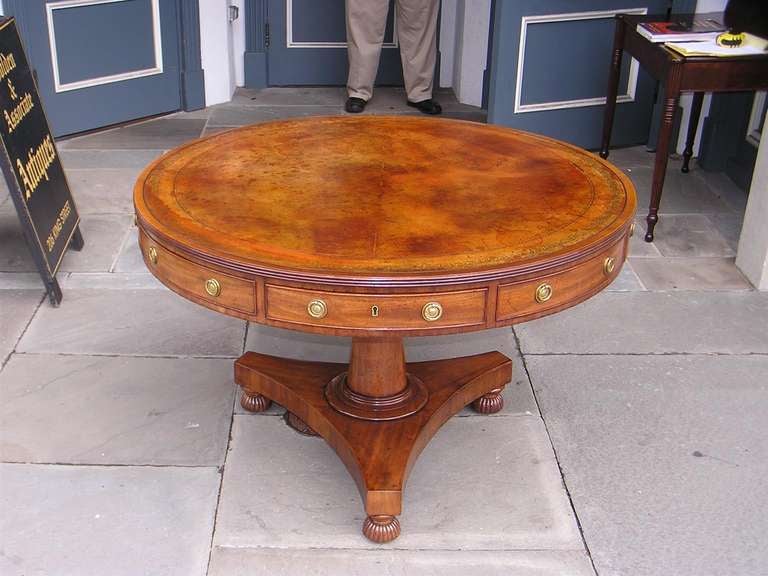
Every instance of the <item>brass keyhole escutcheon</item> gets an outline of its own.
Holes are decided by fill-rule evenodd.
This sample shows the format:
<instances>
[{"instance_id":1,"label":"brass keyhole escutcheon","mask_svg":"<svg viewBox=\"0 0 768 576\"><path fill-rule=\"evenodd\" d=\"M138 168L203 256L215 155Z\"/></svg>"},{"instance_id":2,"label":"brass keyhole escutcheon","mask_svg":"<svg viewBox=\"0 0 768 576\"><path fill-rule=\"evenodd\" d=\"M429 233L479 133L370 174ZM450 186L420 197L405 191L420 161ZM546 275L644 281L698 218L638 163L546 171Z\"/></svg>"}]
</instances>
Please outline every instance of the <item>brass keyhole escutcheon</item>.
<instances>
[{"instance_id":1,"label":"brass keyhole escutcheon","mask_svg":"<svg viewBox=\"0 0 768 576\"><path fill-rule=\"evenodd\" d=\"M379 308L377 305L373 305L371 308L371 316L374 317L378 317L379 315Z\"/></svg>"},{"instance_id":2,"label":"brass keyhole escutcheon","mask_svg":"<svg viewBox=\"0 0 768 576\"><path fill-rule=\"evenodd\" d=\"M152 246L153 247L149 247L148 252L148 258L151 263L151 264L156 265L158 260L158 254L156 248Z\"/></svg>"},{"instance_id":3,"label":"brass keyhole escutcheon","mask_svg":"<svg viewBox=\"0 0 768 576\"><path fill-rule=\"evenodd\" d=\"M308 303L307 309L308 313L311 317L319 319L324 318L327 314L327 305L323 300L317 299Z\"/></svg>"},{"instance_id":4,"label":"brass keyhole escutcheon","mask_svg":"<svg viewBox=\"0 0 768 576\"><path fill-rule=\"evenodd\" d=\"M605 275L608 276L614 272L615 268L615 258L611 257L607 257L604 261L603 270Z\"/></svg>"},{"instance_id":5,"label":"brass keyhole escutcheon","mask_svg":"<svg viewBox=\"0 0 768 576\"><path fill-rule=\"evenodd\" d=\"M636 224L635 222L632 222L629 229L629 236L632 237L633 237L635 232Z\"/></svg>"},{"instance_id":6,"label":"brass keyhole escutcheon","mask_svg":"<svg viewBox=\"0 0 768 576\"><path fill-rule=\"evenodd\" d=\"M537 302L542 303L546 302L551 298L553 294L553 290L550 284L542 283L537 288L535 294L535 298Z\"/></svg>"},{"instance_id":7,"label":"brass keyhole escutcheon","mask_svg":"<svg viewBox=\"0 0 768 576\"><path fill-rule=\"evenodd\" d=\"M432 322L437 320L443 315L443 309L441 305L437 302L429 302L423 306L422 311L422 315L425 321Z\"/></svg>"},{"instance_id":8,"label":"brass keyhole escutcheon","mask_svg":"<svg viewBox=\"0 0 768 576\"><path fill-rule=\"evenodd\" d=\"M212 278L205 281L205 289L208 294L213 297L218 297L221 292L221 285L217 280Z\"/></svg>"}]
</instances>

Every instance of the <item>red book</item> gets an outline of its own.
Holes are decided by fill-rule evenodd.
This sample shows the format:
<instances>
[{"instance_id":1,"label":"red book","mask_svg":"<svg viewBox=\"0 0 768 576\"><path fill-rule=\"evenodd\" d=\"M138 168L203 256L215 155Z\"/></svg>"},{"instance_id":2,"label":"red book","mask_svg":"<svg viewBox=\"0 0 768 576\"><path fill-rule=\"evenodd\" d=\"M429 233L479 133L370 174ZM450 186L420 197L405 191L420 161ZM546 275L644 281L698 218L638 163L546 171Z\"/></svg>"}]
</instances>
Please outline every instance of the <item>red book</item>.
<instances>
[{"instance_id":1,"label":"red book","mask_svg":"<svg viewBox=\"0 0 768 576\"><path fill-rule=\"evenodd\" d=\"M648 22L642 22L637 25L637 32L652 42L704 41L714 39L727 28L719 21L712 19L695 19L691 20L679 20Z\"/></svg>"}]
</instances>

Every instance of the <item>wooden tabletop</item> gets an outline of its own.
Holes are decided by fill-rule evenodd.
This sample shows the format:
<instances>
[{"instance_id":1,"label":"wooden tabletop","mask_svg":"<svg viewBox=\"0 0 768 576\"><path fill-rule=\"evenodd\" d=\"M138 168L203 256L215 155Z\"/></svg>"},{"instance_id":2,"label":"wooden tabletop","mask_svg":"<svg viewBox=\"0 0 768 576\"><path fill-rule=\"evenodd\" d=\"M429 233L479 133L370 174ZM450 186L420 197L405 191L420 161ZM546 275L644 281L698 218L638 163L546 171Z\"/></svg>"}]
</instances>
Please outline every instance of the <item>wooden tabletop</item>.
<instances>
[{"instance_id":1,"label":"wooden tabletop","mask_svg":"<svg viewBox=\"0 0 768 576\"><path fill-rule=\"evenodd\" d=\"M561 261L615 237L631 218L636 206L633 188L623 173L593 154L561 142L527 133L470 122L402 117L368 116L360 117L319 117L259 124L221 133L189 144L164 155L146 169L135 186L135 204L141 228L174 249L267 276L287 271L309 279L338 276L375 277L386 283L387 278L483 274Z\"/></svg>"}]
</instances>

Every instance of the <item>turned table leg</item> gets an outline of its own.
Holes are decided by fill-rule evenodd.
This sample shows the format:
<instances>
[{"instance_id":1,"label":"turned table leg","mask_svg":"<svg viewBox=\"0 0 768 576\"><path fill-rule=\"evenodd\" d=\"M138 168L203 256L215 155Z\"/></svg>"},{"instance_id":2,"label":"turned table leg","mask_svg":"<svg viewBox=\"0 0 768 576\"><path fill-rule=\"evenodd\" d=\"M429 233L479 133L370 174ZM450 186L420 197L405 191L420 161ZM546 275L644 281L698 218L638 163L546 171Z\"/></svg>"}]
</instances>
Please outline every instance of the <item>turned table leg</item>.
<instances>
[{"instance_id":1,"label":"turned table leg","mask_svg":"<svg viewBox=\"0 0 768 576\"><path fill-rule=\"evenodd\" d=\"M611 133L614 119L623 52L624 35L625 31L624 26L624 22L620 19L616 19L613 48L611 55L611 61L609 69L608 88L604 114L601 144L599 155L603 158L607 158L609 154L609 149Z\"/></svg>"},{"instance_id":2,"label":"turned table leg","mask_svg":"<svg viewBox=\"0 0 768 576\"><path fill-rule=\"evenodd\" d=\"M658 214L664 183L668 159L669 148L674 118L676 113L679 100L680 90L681 70L680 65L673 65L668 72L665 87L665 95L663 115L658 137L654 166L651 191L651 197L648 214L646 218L647 230L644 238L646 242L652 242L654 238L654 229L658 221Z\"/></svg>"},{"instance_id":3,"label":"turned table leg","mask_svg":"<svg viewBox=\"0 0 768 576\"><path fill-rule=\"evenodd\" d=\"M681 170L684 174L689 172L689 164L693 154L693 148L700 117L704 94L703 92L695 92L693 96L692 107L688 127L686 143L683 154L683 162Z\"/></svg>"}]
</instances>

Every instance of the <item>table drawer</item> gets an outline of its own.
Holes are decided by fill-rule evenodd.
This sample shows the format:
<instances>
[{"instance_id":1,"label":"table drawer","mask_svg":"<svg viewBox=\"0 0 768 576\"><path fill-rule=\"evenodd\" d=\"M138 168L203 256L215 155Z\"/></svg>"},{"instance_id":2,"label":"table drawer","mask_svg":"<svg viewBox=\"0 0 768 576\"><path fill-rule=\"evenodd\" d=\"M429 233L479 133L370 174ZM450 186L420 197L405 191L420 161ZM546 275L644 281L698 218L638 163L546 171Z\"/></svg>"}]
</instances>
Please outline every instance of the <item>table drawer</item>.
<instances>
[{"instance_id":1,"label":"table drawer","mask_svg":"<svg viewBox=\"0 0 768 576\"><path fill-rule=\"evenodd\" d=\"M185 259L163 248L142 233L140 233L140 245L147 267L164 283L169 284L183 292L222 307L248 313L256 312L255 282L227 275Z\"/></svg>"},{"instance_id":2,"label":"table drawer","mask_svg":"<svg viewBox=\"0 0 768 576\"><path fill-rule=\"evenodd\" d=\"M298 324L353 329L410 329L417 330L485 324L485 313L487 290L481 289L452 292L395 295L387 294L356 294L298 289L268 285L266 291L266 318L278 321Z\"/></svg>"},{"instance_id":3,"label":"table drawer","mask_svg":"<svg viewBox=\"0 0 768 576\"><path fill-rule=\"evenodd\" d=\"M502 321L534 315L580 300L590 295L602 285L606 285L617 276L625 258L624 240L593 258L562 272L528 281L501 285L498 292L496 320Z\"/></svg>"}]
</instances>

